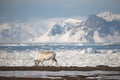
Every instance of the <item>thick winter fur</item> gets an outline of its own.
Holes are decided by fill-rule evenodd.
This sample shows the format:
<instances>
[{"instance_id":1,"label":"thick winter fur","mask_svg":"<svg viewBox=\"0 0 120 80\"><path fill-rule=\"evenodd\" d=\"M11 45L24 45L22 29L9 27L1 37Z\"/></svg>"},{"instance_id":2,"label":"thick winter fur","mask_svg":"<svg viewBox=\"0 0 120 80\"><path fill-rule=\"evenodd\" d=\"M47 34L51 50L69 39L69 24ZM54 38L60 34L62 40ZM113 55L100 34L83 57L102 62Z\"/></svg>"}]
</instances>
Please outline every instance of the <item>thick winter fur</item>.
<instances>
[{"instance_id":1,"label":"thick winter fur","mask_svg":"<svg viewBox=\"0 0 120 80\"><path fill-rule=\"evenodd\" d=\"M39 53L38 51L37 57L38 58L34 60L35 64L35 66L38 66L40 62L41 63L43 67L43 62L49 60L50 60L52 61L52 65L55 61L57 65L57 60L55 58L56 55L54 51L40 51Z\"/></svg>"}]
</instances>

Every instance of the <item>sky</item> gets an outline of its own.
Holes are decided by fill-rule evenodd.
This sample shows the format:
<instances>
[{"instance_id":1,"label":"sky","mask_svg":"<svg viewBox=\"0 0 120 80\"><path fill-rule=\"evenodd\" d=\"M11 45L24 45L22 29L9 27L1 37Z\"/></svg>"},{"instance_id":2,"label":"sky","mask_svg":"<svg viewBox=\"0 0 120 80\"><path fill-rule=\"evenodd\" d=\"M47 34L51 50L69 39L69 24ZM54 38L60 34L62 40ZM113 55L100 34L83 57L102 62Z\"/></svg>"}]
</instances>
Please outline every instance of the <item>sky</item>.
<instances>
[{"instance_id":1,"label":"sky","mask_svg":"<svg viewBox=\"0 0 120 80\"><path fill-rule=\"evenodd\" d=\"M120 0L0 0L0 22L14 21L18 21L23 20L23 21L36 18L42 19L57 18L64 18L78 16L87 17L91 14L97 14L106 11L118 14L120 13Z\"/></svg>"}]
</instances>

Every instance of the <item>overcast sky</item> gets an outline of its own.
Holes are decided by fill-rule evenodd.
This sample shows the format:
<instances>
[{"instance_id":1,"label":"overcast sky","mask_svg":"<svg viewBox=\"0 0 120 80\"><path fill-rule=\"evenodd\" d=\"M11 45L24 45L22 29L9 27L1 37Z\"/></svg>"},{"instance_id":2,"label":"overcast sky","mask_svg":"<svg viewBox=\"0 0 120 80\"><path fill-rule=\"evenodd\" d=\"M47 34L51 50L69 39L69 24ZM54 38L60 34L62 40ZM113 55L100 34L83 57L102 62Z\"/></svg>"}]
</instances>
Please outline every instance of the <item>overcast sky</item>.
<instances>
[{"instance_id":1,"label":"overcast sky","mask_svg":"<svg viewBox=\"0 0 120 80\"><path fill-rule=\"evenodd\" d=\"M88 17L88 15L93 14L97 14L102 12L107 11L115 13L120 13L120 0L0 0L0 21L4 22L5 21L9 21L22 20L36 18L44 19L49 18L70 17L79 16Z\"/></svg>"}]
</instances>

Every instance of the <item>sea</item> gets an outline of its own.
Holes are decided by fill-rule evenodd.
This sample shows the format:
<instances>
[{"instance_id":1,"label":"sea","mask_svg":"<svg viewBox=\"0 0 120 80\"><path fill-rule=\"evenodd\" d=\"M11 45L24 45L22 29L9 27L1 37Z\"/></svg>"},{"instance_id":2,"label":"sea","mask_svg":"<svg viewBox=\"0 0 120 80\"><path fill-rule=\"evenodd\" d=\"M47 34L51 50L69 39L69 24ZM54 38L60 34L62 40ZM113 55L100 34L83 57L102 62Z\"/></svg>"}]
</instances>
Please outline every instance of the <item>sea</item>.
<instances>
[{"instance_id":1,"label":"sea","mask_svg":"<svg viewBox=\"0 0 120 80\"><path fill-rule=\"evenodd\" d=\"M120 45L116 44L115 45L111 44L113 45L105 44L84 44L70 43L21 43L17 44L0 44L0 52L1 50L4 51L9 51L7 52L14 51L19 51L34 50L59 50L57 49L61 50L65 49L63 50L72 50L70 49L75 50L84 49L91 48L97 50L102 50L100 49L105 50L116 49L120 49Z\"/></svg>"}]
</instances>

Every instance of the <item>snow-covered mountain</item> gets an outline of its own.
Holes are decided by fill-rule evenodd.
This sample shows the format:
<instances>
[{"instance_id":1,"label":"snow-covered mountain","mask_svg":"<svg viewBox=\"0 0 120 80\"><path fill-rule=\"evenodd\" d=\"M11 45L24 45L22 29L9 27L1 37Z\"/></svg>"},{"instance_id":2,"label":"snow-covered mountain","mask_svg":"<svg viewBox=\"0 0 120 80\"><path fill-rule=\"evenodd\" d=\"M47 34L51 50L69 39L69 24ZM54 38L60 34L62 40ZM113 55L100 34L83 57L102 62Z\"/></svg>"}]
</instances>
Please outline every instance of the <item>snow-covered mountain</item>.
<instances>
[{"instance_id":1,"label":"snow-covered mountain","mask_svg":"<svg viewBox=\"0 0 120 80\"><path fill-rule=\"evenodd\" d=\"M1 43L5 43L30 42L53 42L57 43L61 42L72 43L108 43L120 42L120 16L119 14L115 14L107 12L104 12L97 15L91 15L85 20L78 19L74 18L64 18L58 19L60 18L45 20L39 22L33 23L17 23L13 24L9 23L5 23L0 25L0 41Z\"/></svg>"},{"instance_id":2,"label":"snow-covered mountain","mask_svg":"<svg viewBox=\"0 0 120 80\"><path fill-rule=\"evenodd\" d=\"M115 14L108 12L103 12L97 15L97 16L102 18L106 20L107 21L120 20L120 14Z\"/></svg>"},{"instance_id":3,"label":"snow-covered mountain","mask_svg":"<svg viewBox=\"0 0 120 80\"><path fill-rule=\"evenodd\" d=\"M98 43L109 42L119 42L120 40L120 20L116 19L115 19L111 21L106 20L96 15L90 15L88 19L86 21L85 26L86 26L90 29L92 30L89 32L89 36L91 36L93 38L94 42L100 42Z\"/></svg>"},{"instance_id":4,"label":"snow-covered mountain","mask_svg":"<svg viewBox=\"0 0 120 80\"><path fill-rule=\"evenodd\" d=\"M9 23L5 22L6 23L0 23L0 43L26 43L26 42L28 43L33 41L34 39L39 37L45 34L49 29L50 28L58 22L59 22L65 19L66 18L55 18L51 19L46 19L40 20L42 19L38 20L33 21L35 20L28 22L30 21L22 23L20 22Z\"/></svg>"},{"instance_id":5,"label":"snow-covered mountain","mask_svg":"<svg viewBox=\"0 0 120 80\"><path fill-rule=\"evenodd\" d=\"M120 40L120 21L118 19L114 18L114 20L110 21L107 20L103 18L98 16L99 15L90 15L87 20L83 21L83 20L70 19L66 19L61 22L57 23L51 28L50 27L49 31L42 36L36 39L36 41L41 42L66 42L71 43L72 41L72 43L76 42L81 43L104 43L119 42ZM113 15L115 14L110 13ZM110 17L112 16L107 15Z\"/></svg>"},{"instance_id":6,"label":"snow-covered mountain","mask_svg":"<svg viewBox=\"0 0 120 80\"><path fill-rule=\"evenodd\" d=\"M48 32L47 35L53 36L57 35L61 34L60 35L65 33L72 29L77 27L81 25L83 23L82 19L81 21L79 20L71 19L67 19L63 21L55 24Z\"/></svg>"},{"instance_id":7,"label":"snow-covered mountain","mask_svg":"<svg viewBox=\"0 0 120 80\"><path fill-rule=\"evenodd\" d=\"M34 39L34 38L42 35L48 31L48 27L52 26L52 24L45 24L42 22L38 22L40 23L37 22L35 23L4 23L0 25L0 43L19 43L26 42L30 40Z\"/></svg>"},{"instance_id":8,"label":"snow-covered mountain","mask_svg":"<svg viewBox=\"0 0 120 80\"><path fill-rule=\"evenodd\" d=\"M47 33L46 33L42 36L39 38L35 39L38 43L39 41L42 42L78 42L77 37L75 38L77 41L70 40L71 38L70 34L71 35L72 35L74 30L77 30L75 29L82 27L80 26L84 25L84 21L82 20L78 20L70 18L68 19L66 19L60 22L56 23L53 27L49 29Z\"/></svg>"}]
</instances>

